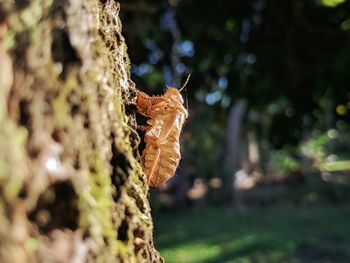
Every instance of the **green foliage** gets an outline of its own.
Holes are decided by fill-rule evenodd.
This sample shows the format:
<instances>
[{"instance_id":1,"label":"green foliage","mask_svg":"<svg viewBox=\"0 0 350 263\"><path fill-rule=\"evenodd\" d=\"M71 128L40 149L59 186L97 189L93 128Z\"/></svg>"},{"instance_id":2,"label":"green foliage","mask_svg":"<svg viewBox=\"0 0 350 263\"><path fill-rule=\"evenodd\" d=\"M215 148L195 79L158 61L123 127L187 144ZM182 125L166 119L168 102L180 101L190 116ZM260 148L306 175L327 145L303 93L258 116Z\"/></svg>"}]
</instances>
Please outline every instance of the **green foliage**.
<instances>
[{"instance_id":1,"label":"green foliage","mask_svg":"<svg viewBox=\"0 0 350 263\"><path fill-rule=\"evenodd\" d=\"M325 6L331 7L335 7L340 4L345 2L347 0L322 0L319 2Z\"/></svg>"},{"instance_id":2,"label":"green foliage","mask_svg":"<svg viewBox=\"0 0 350 263\"><path fill-rule=\"evenodd\" d=\"M302 153L306 156L312 160L316 168L320 170L327 171L339 171L350 170L350 141L349 134L350 126L340 121L339 120L337 129L330 129L325 133L315 136L311 138L306 142L302 144L300 148Z\"/></svg>"},{"instance_id":3,"label":"green foliage","mask_svg":"<svg viewBox=\"0 0 350 263\"><path fill-rule=\"evenodd\" d=\"M272 170L278 173L279 172L286 173L299 170L301 169L301 165L300 161L295 158L292 157L288 152L282 151L278 151L272 154L274 155L272 156L269 164L270 168L270 170Z\"/></svg>"},{"instance_id":4,"label":"green foliage","mask_svg":"<svg viewBox=\"0 0 350 263\"><path fill-rule=\"evenodd\" d=\"M301 145L301 151L308 157L314 159L317 163L325 158L327 154L326 150L326 146L330 139L328 135L325 133L314 138Z\"/></svg>"},{"instance_id":5,"label":"green foliage","mask_svg":"<svg viewBox=\"0 0 350 263\"><path fill-rule=\"evenodd\" d=\"M264 112L268 125L266 133L270 144L274 147L281 148L289 144L297 145L302 139L301 128L306 117L322 131L339 119L349 120L349 113L339 116L334 112L336 104L346 105L350 99L347 86L350 80L348 72L350 53L349 17L350 5L348 1L340 0L300 1L237 1L181 0L170 8L174 11L180 39L175 40L160 21L170 6L165 1L160 5L154 1L147 1L150 13L145 12L146 8L134 9L130 11L124 11L126 36L132 62L135 66L144 65L147 70L142 74L134 74L133 79L143 88L160 91L164 84L160 76L166 65L171 66L175 41L190 41L193 45L193 54L189 56L180 54L178 63L182 63L185 67L184 71L177 72L173 64L172 75L193 72L188 91L191 100L203 102L207 107L207 111L214 111L219 118L235 100L243 98L247 100L250 108ZM220 90L216 84L223 76L228 83ZM217 98L213 101L206 100L207 95L214 94ZM122 12L124 2L127 8L133 1L122 1ZM159 59L150 59L155 49ZM329 106L323 105L326 99Z\"/></svg>"},{"instance_id":6,"label":"green foliage","mask_svg":"<svg viewBox=\"0 0 350 263\"><path fill-rule=\"evenodd\" d=\"M190 111L191 115L189 120L192 124L187 127L183 136L183 157L188 167L188 170L192 175L204 177L210 177L219 176L222 171L221 168L220 158L224 155L221 147L217 145L223 145L225 135L221 125L217 121L215 113L206 111L205 107L198 105L195 112Z\"/></svg>"},{"instance_id":7,"label":"green foliage","mask_svg":"<svg viewBox=\"0 0 350 263\"><path fill-rule=\"evenodd\" d=\"M217 174L221 175L222 158L225 150L225 131L229 109L236 100L244 99L247 103L248 114L243 118L243 141L246 125L250 125L249 112L258 112L258 117L253 121L262 162L261 166L265 169L267 162L271 171L286 173L301 169L301 161L309 158L316 169L331 171L348 169L349 151L350 142L346 137L350 129L348 124L350 120L350 94L348 89L350 61L350 2L341 0L293 1L239 1L181 0L170 6L168 1L146 1L144 6L137 8L136 0L122 1L122 14L124 18L124 29L134 73L132 77L139 88L153 94L161 94L165 84L171 85L189 72L193 74L186 90L189 99L190 117L186 126L187 131L182 136L182 153L189 172L198 176L210 177ZM179 44L185 42L192 48L190 55L179 52L175 54ZM164 22L165 15L170 10L174 12L175 19ZM169 30L165 29L165 25L178 29L178 34L176 38ZM338 138L331 138L333 133L339 133ZM135 3L134 9L130 9L131 3ZM170 74L164 74L170 67Z\"/></svg>"}]
</instances>

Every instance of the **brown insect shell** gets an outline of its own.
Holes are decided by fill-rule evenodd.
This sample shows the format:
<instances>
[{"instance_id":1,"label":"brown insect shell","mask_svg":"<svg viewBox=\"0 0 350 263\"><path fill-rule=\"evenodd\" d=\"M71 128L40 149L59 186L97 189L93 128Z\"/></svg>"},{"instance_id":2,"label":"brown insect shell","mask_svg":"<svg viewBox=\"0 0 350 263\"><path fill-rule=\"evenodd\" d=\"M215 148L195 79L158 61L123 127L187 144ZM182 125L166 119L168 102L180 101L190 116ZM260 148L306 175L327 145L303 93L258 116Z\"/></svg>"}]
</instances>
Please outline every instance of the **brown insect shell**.
<instances>
[{"instance_id":1,"label":"brown insect shell","mask_svg":"<svg viewBox=\"0 0 350 263\"><path fill-rule=\"evenodd\" d=\"M144 115L150 118L147 122L151 127L147 129L145 137L146 148L143 153L144 163L148 168L144 167L150 186L157 186L161 183L169 179L174 173L181 157L180 154L179 136L184 122L188 115L187 111L183 105L184 101L179 91L175 88L169 87L162 97L151 97L142 92L138 93L137 103L139 112ZM156 167L159 168L159 162L164 163L171 162L162 168L165 174L154 173L150 171L150 166L156 150L157 148L161 148L161 160L157 160ZM167 160L163 159L166 155Z\"/></svg>"},{"instance_id":2,"label":"brown insect shell","mask_svg":"<svg viewBox=\"0 0 350 263\"><path fill-rule=\"evenodd\" d=\"M157 108L155 108L155 110L148 113L149 114L151 118L148 122L149 124L154 125L153 121L160 115L173 115L177 112L175 111L180 111L184 116L184 120L182 121L180 120L178 114L176 119L179 120L174 123L174 125L178 127L175 127L181 131L183 123L188 116L188 114L187 110L183 107L184 101L178 89L177 89L173 87L168 87L168 88L164 94L163 97L158 97L162 99L162 101L157 104ZM172 127L163 127L163 129L169 129ZM148 138L146 134L146 143Z\"/></svg>"},{"instance_id":3,"label":"brown insect shell","mask_svg":"<svg viewBox=\"0 0 350 263\"><path fill-rule=\"evenodd\" d=\"M145 96L140 95L140 100L138 100L139 106L139 111L144 111L146 116L148 116L151 118L146 122L150 125L150 129L146 132L145 139L145 143L161 144L166 142L168 138L160 135L165 133L161 130L165 130L169 131L174 128L181 131L183 123L188 115L187 111L183 106L184 101L179 91L175 88L169 87L162 97L152 97L153 106L150 100L147 100ZM172 119L176 120L172 123L175 127L169 126L168 121ZM158 102L157 98L161 100ZM181 113L177 113L179 110Z\"/></svg>"},{"instance_id":4,"label":"brown insect shell","mask_svg":"<svg viewBox=\"0 0 350 263\"><path fill-rule=\"evenodd\" d=\"M138 91L137 95L137 99L136 101L138 110L140 113L141 114L145 116L149 116L150 115L148 112L152 105L153 105L157 104L163 100L161 97L157 96L150 97L150 96L143 92L139 91Z\"/></svg>"},{"instance_id":5,"label":"brown insect shell","mask_svg":"<svg viewBox=\"0 0 350 263\"><path fill-rule=\"evenodd\" d=\"M168 87L168 88L164 94L163 97L165 98L169 98L169 99L177 104L180 104L182 106L184 103L183 99L180 93L177 88L172 87Z\"/></svg>"},{"instance_id":6,"label":"brown insect shell","mask_svg":"<svg viewBox=\"0 0 350 263\"><path fill-rule=\"evenodd\" d=\"M163 96L163 97L166 101L166 105L164 105L164 110L174 112L172 111L176 108L180 110L181 111L186 112L186 119L188 115L186 109L183 107L184 101L180 93L176 88L170 87L169 87Z\"/></svg>"}]
</instances>

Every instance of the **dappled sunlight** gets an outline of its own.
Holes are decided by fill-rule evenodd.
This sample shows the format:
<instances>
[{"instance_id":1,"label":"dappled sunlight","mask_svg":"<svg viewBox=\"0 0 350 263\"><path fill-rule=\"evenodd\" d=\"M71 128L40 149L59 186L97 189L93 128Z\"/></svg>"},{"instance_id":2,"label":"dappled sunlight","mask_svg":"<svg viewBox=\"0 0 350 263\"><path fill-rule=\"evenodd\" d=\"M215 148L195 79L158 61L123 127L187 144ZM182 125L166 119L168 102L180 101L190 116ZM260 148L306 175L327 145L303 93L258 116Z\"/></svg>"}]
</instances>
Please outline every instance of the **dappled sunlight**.
<instances>
[{"instance_id":1,"label":"dappled sunlight","mask_svg":"<svg viewBox=\"0 0 350 263\"><path fill-rule=\"evenodd\" d=\"M350 254L345 245L350 239L347 234L350 230L346 220L350 215L350 210L346 208L315 208L306 209L302 208L255 210L242 213L229 209L216 209L210 208L198 210L188 210L171 213L154 215L156 230L155 234L157 247L168 262L204 263L225 262L257 262L261 263L286 262L303 262L307 263L314 259L320 262L350 259ZM340 245L339 241L344 242Z\"/></svg>"},{"instance_id":2,"label":"dappled sunlight","mask_svg":"<svg viewBox=\"0 0 350 263\"><path fill-rule=\"evenodd\" d=\"M187 193L187 197L192 200L198 200L202 198L206 195L207 191L208 190L206 185L203 179L197 178L194 182L193 186Z\"/></svg>"},{"instance_id":3,"label":"dappled sunlight","mask_svg":"<svg viewBox=\"0 0 350 263\"><path fill-rule=\"evenodd\" d=\"M335 7L339 5L340 4L344 3L347 0L320 0L319 2L323 5L329 7Z\"/></svg>"}]
</instances>

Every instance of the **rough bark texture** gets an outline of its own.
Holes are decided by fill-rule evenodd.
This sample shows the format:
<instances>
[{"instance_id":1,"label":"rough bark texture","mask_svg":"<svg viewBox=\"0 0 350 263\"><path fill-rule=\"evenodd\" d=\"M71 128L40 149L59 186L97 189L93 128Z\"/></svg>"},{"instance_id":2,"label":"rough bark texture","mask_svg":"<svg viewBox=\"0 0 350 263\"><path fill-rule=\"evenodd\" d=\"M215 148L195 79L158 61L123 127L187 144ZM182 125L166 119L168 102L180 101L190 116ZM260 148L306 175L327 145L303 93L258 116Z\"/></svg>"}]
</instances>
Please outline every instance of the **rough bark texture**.
<instances>
[{"instance_id":1,"label":"rough bark texture","mask_svg":"<svg viewBox=\"0 0 350 263\"><path fill-rule=\"evenodd\" d=\"M129 77L129 63L118 14L119 4L111 0L34 0L30 1L0 1L0 242L0 262L162 262L161 258L153 246L152 235L152 222L147 198L148 190L145 177L136 158L138 137L134 130L135 120L132 115L133 108L125 105L132 104L134 97L134 86ZM130 109L130 115L125 114L126 108Z\"/></svg>"}]
</instances>

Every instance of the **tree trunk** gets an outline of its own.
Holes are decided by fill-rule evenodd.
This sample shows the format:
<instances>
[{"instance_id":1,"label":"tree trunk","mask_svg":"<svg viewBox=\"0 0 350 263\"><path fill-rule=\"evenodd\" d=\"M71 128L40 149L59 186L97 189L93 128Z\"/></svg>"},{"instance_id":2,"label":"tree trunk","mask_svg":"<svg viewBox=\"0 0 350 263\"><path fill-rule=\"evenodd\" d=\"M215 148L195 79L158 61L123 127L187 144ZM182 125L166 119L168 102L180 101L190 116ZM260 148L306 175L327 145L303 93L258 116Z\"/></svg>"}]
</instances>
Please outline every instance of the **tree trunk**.
<instances>
[{"instance_id":1,"label":"tree trunk","mask_svg":"<svg viewBox=\"0 0 350 263\"><path fill-rule=\"evenodd\" d=\"M229 179L226 187L228 188L227 190L231 198L231 203L235 208L239 209L243 209L244 206L240 190L236 186L238 185L235 183L236 177L235 179L236 174L242 167L242 161L244 153L245 153L242 132L242 119L246 109L246 102L242 100L237 100L239 101L235 102L230 111L228 118L228 122L226 130L226 152L225 156L224 165L225 172Z\"/></svg>"},{"instance_id":2,"label":"tree trunk","mask_svg":"<svg viewBox=\"0 0 350 263\"><path fill-rule=\"evenodd\" d=\"M148 191L145 177L136 158L139 139L136 133L133 102L135 98L134 84L130 80L129 63L118 14L120 6L113 0L34 0L30 1L0 1L0 8L0 262L163 262L153 245L152 236L152 223L147 195Z\"/></svg>"}]
</instances>

